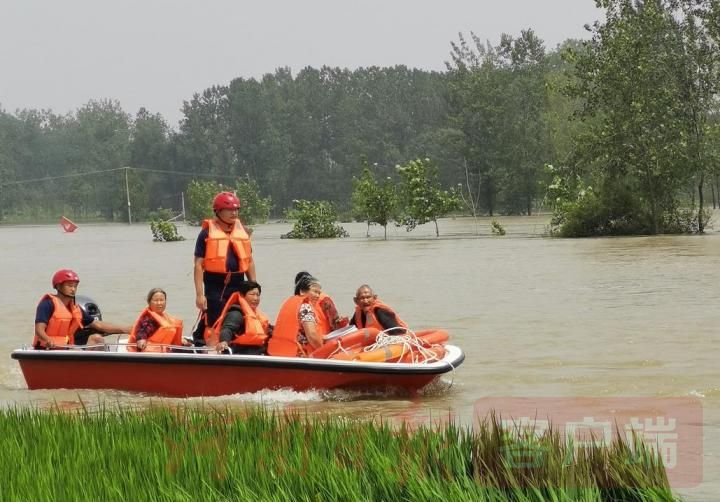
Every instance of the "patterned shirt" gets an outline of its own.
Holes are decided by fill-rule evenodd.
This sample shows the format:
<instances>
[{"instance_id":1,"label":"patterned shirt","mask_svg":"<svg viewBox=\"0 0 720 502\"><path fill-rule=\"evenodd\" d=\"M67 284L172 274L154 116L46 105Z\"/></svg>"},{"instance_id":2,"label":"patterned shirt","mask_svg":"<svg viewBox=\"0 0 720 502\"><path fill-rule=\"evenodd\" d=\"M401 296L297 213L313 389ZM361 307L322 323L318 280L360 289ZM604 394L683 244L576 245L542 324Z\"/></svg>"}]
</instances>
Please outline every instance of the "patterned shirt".
<instances>
[{"instance_id":1,"label":"patterned shirt","mask_svg":"<svg viewBox=\"0 0 720 502\"><path fill-rule=\"evenodd\" d=\"M136 330L136 340L146 339L156 332L160 326L157 322L151 315L146 313L138 322L138 326Z\"/></svg>"},{"instance_id":2,"label":"patterned shirt","mask_svg":"<svg viewBox=\"0 0 720 502\"><path fill-rule=\"evenodd\" d=\"M311 322L316 325L317 321L312 305L308 303L302 303L299 308L298 315L299 326L299 330L297 340L302 345L308 344L309 342L305 333L304 328L302 322Z\"/></svg>"}]
</instances>

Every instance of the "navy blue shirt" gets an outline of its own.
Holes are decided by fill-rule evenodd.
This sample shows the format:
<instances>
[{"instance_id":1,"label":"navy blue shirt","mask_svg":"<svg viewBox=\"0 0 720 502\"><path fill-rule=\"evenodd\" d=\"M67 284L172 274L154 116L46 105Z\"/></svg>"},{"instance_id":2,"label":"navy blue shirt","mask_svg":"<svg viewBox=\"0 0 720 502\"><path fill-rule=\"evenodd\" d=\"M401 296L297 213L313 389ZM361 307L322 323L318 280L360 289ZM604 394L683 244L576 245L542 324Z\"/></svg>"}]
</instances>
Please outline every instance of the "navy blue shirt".
<instances>
[{"instance_id":1,"label":"navy blue shirt","mask_svg":"<svg viewBox=\"0 0 720 502\"><path fill-rule=\"evenodd\" d=\"M43 323L48 324L51 317L54 311L54 304L50 298L45 298L37 305L35 323ZM86 327L96 320L84 310L80 308L82 315L82 326Z\"/></svg>"}]
</instances>

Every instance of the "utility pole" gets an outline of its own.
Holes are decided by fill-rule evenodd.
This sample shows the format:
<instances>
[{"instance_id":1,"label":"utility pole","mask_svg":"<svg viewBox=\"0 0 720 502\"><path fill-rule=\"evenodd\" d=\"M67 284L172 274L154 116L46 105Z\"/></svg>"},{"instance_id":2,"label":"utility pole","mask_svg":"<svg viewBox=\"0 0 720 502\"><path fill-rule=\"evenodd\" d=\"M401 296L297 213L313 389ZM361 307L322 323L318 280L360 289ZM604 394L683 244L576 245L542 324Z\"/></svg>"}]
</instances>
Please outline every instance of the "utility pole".
<instances>
[{"instance_id":1,"label":"utility pole","mask_svg":"<svg viewBox=\"0 0 720 502\"><path fill-rule=\"evenodd\" d=\"M186 217L185 206L184 191L181 192L181 196L182 210L183 222L187 223Z\"/></svg>"},{"instance_id":2,"label":"utility pole","mask_svg":"<svg viewBox=\"0 0 720 502\"><path fill-rule=\"evenodd\" d=\"M132 224L131 208L131 204L129 190L128 175L128 171L131 167L125 167L125 173L126 195L127 199L128 219L128 224Z\"/></svg>"}]
</instances>

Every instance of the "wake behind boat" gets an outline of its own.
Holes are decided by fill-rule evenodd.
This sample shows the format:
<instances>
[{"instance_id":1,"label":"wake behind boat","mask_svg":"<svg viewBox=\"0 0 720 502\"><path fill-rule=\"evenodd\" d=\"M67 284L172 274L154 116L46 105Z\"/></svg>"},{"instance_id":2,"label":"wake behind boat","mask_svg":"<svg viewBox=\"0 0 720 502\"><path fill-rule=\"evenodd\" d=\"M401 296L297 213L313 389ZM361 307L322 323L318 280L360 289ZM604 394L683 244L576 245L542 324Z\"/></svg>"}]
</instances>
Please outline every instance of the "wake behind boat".
<instances>
[{"instance_id":1,"label":"wake behind boat","mask_svg":"<svg viewBox=\"0 0 720 502\"><path fill-rule=\"evenodd\" d=\"M111 389L178 397L229 395L239 393L250 393L265 389L292 389L296 391L323 389L398 390L415 392L462 364L465 356L459 347L446 344L444 357L438 361L418 363L396 362L366 362L362 361L269 356L225 355L195 351L158 353L130 352L109 345L103 350L47 350L19 349L12 352L11 357L19 362L29 389Z\"/></svg>"}]
</instances>

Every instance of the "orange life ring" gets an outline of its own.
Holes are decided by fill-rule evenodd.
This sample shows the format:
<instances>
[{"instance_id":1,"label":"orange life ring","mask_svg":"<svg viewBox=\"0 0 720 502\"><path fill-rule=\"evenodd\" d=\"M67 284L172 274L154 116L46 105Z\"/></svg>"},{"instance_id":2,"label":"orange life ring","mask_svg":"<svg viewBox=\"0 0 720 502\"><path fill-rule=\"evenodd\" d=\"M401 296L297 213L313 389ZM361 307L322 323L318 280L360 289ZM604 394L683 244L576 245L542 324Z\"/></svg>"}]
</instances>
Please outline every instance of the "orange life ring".
<instances>
[{"instance_id":1,"label":"orange life ring","mask_svg":"<svg viewBox=\"0 0 720 502\"><path fill-rule=\"evenodd\" d=\"M422 334L415 333L423 342L429 346L436 345L444 345L449 339L449 335L447 331L442 329L435 329L431 330L426 330L420 333Z\"/></svg>"},{"instance_id":2,"label":"orange life ring","mask_svg":"<svg viewBox=\"0 0 720 502\"><path fill-rule=\"evenodd\" d=\"M362 349L361 347L357 347L349 350L346 348L344 352L340 352L329 357L328 359L341 360L354 360L359 353Z\"/></svg>"},{"instance_id":3,"label":"orange life ring","mask_svg":"<svg viewBox=\"0 0 720 502\"><path fill-rule=\"evenodd\" d=\"M314 358L327 359L330 355L341 347L346 350L357 347L363 347L374 343L380 331L375 328L363 328L334 340L332 340L312 352L309 357Z\"/></svg>"},{"instance_id":4,"label":"orange life ring","mask_svg":"<svg viewBox=\"0 0 720 502\"><path fill-rule=\"evenodd\" d=\"M413 351L409 352L402 357L399 362L406 363L410 363L417 362L421 363L430 360L435 361L440 360L444 357L446 353L446 349L441 345L434 345L426 350L430 350L435 353L435 358L428 358L414 349Z\"/></svg>"},{"instance_id":5,"label":"orange life ring","mask_svg":"<svg viewBox=\"0 0 720 502\"><path fill-rule=\"evenodd\" d=\"M394 362L401 358L408 350L404 344L400 343L390 345L374 350L367 352L363 351L355 355L352 360L355 360L369 362Z\"/></svg>"}]
</instances>

